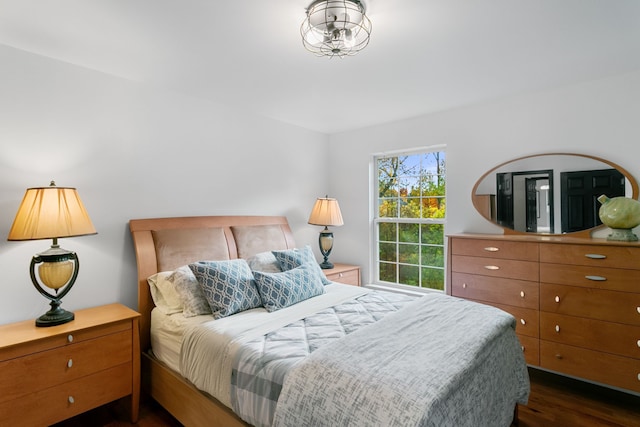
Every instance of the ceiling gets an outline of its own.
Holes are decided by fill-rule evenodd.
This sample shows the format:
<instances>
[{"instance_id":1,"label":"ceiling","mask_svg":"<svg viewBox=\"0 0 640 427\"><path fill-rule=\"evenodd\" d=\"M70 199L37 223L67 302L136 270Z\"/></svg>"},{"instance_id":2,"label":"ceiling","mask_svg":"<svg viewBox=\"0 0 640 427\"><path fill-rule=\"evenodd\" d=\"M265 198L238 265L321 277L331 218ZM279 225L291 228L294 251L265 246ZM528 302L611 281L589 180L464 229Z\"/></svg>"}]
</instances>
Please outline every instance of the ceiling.
<instances>
[{"instance_id":1,"label":"ceiling","mask_svg":"<svg viewBox=\"0 0 640 427\"><path fill-rule=\"evenodd\" d=\"M370 45L353 57L327 59L316 57L303 48L299 32L309 0L0 0L0 44L23 50L95 70L239 108L316 131L330 134L427 114L522 93L541 90L640 69L640 0L364 0L373 27Z\"/></svg>"}]
</instances>

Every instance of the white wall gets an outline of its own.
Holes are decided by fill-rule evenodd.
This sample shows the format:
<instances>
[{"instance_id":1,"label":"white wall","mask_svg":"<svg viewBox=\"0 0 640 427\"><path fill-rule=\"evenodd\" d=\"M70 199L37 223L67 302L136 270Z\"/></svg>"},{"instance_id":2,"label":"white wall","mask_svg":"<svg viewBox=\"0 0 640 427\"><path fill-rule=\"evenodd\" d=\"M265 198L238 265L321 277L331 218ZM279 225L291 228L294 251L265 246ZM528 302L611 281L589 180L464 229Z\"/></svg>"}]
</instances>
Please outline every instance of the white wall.
<instances>
[{"instance_id":1,"label":"white wall","mask_svg":"<svg viewBox=\"0 0 640 427\"><path fill-rule=\"evenodd\" d=\"M2 297L0 301L0 323L34 318L48 310L48 303L32 286L27 272L31 256L50 247L51 241L7 242L6 237L26 187L47 186L53 178L58 185L76 187L98 231L98 235L60 240L61 247L78 252L81 268L76 285L64 299L63 307L71 310L118 301L135 308L137 304L135 258L128 229L128 219L149 217L228 214L284 215L288 217L298 244L311 244L315 249L319 228L305 224L315 198L328 192L326 169L328 136L199 100L164 91L6 47L0 47L0 261Z\"/></svg>"},{"instance_id":2,"label":"white wall","mask_svg":"<svg viewBox=\"0 0 640 427\"><path fill-rule=\"evenodd\" d=\"M329 162L331 170L330 181L331 195L339 200L345 223L343 227L335 230L335 244L331 259L362 265L364 282L371 280L371 269L369 265L370 195L369 168L372 154L389 151L443 144L447 144L447 233L470 232L503 232L478 214L471 203L471 191L476 181L485 172L503 162L526 155L548 152L571 152L592 155L607 159L628 170L636 179L640 179L640 72L579 84L541 93L518 96L487 103L331 136Z\"/></svg>"}]
</instances>

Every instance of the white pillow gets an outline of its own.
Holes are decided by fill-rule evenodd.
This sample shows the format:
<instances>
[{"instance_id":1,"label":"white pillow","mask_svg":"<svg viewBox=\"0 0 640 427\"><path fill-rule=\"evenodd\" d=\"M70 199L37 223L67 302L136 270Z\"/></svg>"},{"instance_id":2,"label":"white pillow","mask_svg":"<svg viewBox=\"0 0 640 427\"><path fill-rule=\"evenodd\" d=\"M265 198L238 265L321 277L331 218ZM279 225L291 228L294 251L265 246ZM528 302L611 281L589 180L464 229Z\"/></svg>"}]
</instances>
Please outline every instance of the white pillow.
<instances>
[{"instance_id":1,"label":"white pillow","mask_svg":"<svg viewBox=\"0 0 640 427\"><path fill-rule=\"evenodd\" d=\"M166 271L154 274L147 279L150 289L151 295L156 307L164 313L168 315L184 311L183 310L182 300L175 287L173 282L167 279L172 275L173 271Z\"/></svg>"},{"instance_id":2,"label":"white pillow","mask_svg":"<svg viewBox=\"0 0 640 427\"><path fill-rule=\"evenodd\" d=\"M270 251L258 253L251 257L246 260L251 270L254 271L270 273L278 273L282 271L279 263L274 254Z\"/></svg>"}]
</instances>

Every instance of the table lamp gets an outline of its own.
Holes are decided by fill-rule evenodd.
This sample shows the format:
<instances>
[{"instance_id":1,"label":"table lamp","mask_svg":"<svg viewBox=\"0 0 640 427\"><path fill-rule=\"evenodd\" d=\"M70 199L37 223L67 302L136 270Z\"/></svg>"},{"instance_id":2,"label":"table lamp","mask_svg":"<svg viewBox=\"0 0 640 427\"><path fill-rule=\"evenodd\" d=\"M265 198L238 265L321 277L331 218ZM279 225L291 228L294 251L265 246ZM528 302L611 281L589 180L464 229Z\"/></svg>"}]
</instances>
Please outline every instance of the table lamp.
<instances>
[{"instance_id":1,"label":"table lamp","mask_svg":"<svg viewBox=\"0 0 640 427\"><path fill-rule=\"evenodd\" d=\"M53 239L50 249L33 256L30 266L30 277L38 292L51 301L51 309L36 320L36 326L45 327L63 324L74 319L74 314L61 308L61 300L71 289L78 275L79 263L76 253L62 248L58 244L58 238L97 234L93 225L75 188L59 187L52 181L49 187L27 188L8 236L9 241ZM48 292L45 287L52 289L54 293Z\"/></svg>"},{"instance_id":2,"label":"table lamp","mask_svg":"<svg viewBox=\"0 0 640 427\"><path fill-rule=\"evenodd\" d=\"M308 223L312 225L318 225L326 227L320 232L319 239L320 250L325 260L319 265L323 269L332 269L334 266L328 259L333 246L333 234L328 228L328 226L339 226L343 225L343 220L337 200L327 196L324 198L318 198L315 203L309 218Z\"/></svg>"}]
</instances>

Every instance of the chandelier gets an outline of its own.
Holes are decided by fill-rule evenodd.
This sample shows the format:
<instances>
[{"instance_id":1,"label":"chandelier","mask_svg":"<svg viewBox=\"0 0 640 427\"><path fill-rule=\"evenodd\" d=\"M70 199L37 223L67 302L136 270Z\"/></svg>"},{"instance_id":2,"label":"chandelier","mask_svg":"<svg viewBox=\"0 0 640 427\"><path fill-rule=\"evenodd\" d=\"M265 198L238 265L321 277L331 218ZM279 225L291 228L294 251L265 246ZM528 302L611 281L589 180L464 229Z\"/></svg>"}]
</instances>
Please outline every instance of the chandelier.
<instances>
[{"instance_id":1,"label":"chandelier","mask_svg":"<svg viewBox=\"0 0 640 427\"><path fill-rule=\"evenodd\" d=\"M365 14L364 4L358 0L317 0L310 4L306 11L307 17L301 25L301 33L304 47L311 52L318 56L339 57L354 55L368 45L371 31L371 22Z\"/></svg>"}]
</instances>

